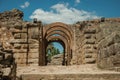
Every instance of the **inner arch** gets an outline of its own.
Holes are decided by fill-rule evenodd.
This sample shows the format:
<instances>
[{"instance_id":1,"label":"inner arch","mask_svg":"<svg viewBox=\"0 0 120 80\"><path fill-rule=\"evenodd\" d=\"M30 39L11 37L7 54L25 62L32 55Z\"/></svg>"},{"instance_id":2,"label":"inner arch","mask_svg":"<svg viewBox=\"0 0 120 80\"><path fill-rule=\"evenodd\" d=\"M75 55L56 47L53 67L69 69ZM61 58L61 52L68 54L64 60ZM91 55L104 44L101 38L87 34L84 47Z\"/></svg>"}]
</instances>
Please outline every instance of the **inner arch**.
<instances>
[{"instance_id":1,"label":"inner arch","mask_svg":"<svg viewBox=\"0 0 120 80\"><path fill-rule=\"evenodd\" d=\"M62 61L64 65L70 65L70 63L72 56L71 58L72 50L72 43L73 45L72 41L73 39L72 28L71 27L65 24L57 22L58 23L53 23L45 26L43 29L43 34L44 42L45 50L47 50L48 45L52 42L56 42L60 43L63 47L64 51L62 52L64 52L63 61ZM47 52L43 54L47 57L47 53ZM47 65L47 58L46 59L45 57L46 63Z\"/></svg>"}]
</instances>

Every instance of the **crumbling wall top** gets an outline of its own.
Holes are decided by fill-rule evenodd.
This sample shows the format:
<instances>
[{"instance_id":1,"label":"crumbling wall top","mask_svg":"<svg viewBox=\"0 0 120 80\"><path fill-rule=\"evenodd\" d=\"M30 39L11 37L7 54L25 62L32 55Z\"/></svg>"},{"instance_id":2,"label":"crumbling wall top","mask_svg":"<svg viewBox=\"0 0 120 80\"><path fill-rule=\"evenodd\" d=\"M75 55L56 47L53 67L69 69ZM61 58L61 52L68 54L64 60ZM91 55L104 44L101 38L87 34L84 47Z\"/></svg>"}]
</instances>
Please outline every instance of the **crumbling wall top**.
<instances>
[{"instance_id":1,"label":"crumbling wall top","mask_svg":"<svg viewBox=\"0 0 120 80\"><path fill-rule=\"evenodd\" d=\"M0 13L0 20L3 21L7 21L12 19L15 20L22 20L23 16L23 12L17 9L13 9L10 11L6 11L2 13Z\"/></svg>"}]
</instances>

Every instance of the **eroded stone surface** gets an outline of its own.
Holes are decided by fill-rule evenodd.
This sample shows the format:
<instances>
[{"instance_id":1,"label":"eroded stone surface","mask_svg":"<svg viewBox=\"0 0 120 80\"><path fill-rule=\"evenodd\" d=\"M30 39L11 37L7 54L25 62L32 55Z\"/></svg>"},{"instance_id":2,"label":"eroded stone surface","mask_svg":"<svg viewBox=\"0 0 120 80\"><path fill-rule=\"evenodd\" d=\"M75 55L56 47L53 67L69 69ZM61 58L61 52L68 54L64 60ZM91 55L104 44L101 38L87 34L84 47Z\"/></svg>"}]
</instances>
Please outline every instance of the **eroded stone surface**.
<instances>
[{"instance_id":1,"label":"eroded stone surface","mask_svg":"<svg viewBox=\"0 0 120 80\"><path fill-rule=\"evenodd\" d=\"M120 67L120 57L119 59L120 55L120 33L116 31L112 33L110 33L112 34L108 36L99 42L98 47L98 66L102 68L109 68Z\"/></svg>"}]
</instances>

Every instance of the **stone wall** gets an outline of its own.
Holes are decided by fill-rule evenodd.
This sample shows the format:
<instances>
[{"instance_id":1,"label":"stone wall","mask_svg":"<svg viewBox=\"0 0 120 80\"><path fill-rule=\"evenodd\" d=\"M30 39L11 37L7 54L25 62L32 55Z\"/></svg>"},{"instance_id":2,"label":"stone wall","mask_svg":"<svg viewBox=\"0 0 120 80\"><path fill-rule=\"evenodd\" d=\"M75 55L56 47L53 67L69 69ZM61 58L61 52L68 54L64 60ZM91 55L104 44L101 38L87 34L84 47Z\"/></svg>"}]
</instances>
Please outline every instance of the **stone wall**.
<instances>
[{"instance_id":1,"label":"stone wall","mask_svg":"<svg viewBox=\"0 0 120 80\"><path fill-rule=\"evenodd\" d=\"M29 41L28 48L29 46L28 59L28 64L31 65L31 64L34 65L38 65L39 57L39 50L38 52L39 47L38 34L38 26L40 25L37 24L35 25L29 26L28 33L29 37L27 38L29 38L28 43ZM31 27L31 28L30 29L30 27ZM33 27L35 28L32 28Z\"/></svg>"},{"instance_id":2,"label":"stone wall","mask_svg":"<svg viewBox=\"0 0 120 80\"><path fill-rule=\"evenodd\" d=\"M12 50L4 49L1 43L0 44L0 80L6 80L6 78L10 80L15 80L16 72L16 70L17 66L16 68L15 58L13 56L13 51Z\"/></svg>"},{"instance_id":3,"label":"stone wall","mask_svg":"<svg viewBox=\"0 0 120 80\"><path fill-rule=\"evenodd\" d=\"M36 36L39 36L35 33L33 33L37 30L34 28L35 29L31 29L31 27L35 27L39 25L36 24L27 22L27 24L26 22L23 26L22 24L22 29L19 29L18 31L18 29L13 32L14 38L14 40L10 43L14 45L14 51L15 55L14 55L16 58L16 62L21 65L24 64L22 65L30 64L28 65L33 64L38 64L38 57L39 57L38 53L39 53L38 49L39 47L39 43L37 39L39 38L37 37L36 39Z\"/></svg>"},{"instance_id":4,"label":"stone wall","mask_svg":"<svg viewBox=\"0 0 120 80\"><path fill-rule=\"evenodd\" d=\"M120 19L113 19L109 20L107 19L106 21L101 23L98 29L98 34L96 34L97 36L98 50L97 48L98 59L97 64L98 62L98 67L103 68L105 68L110 69L116 67L120 67Z\"/></svg>"},{"instance_id":5,"label":"stone wall","mask_svg":"<svg viewBox=\"0 0 120 80\"><path fill-rule=\"evenodd\" d=\"M97 45L96 40L97 25L98 27L99 25L99 20L94 20L96 21L85 21L76 23L75 30L75 40L76 48L75 46L76 51L75 49L76 53L75 51L77 58L76 57L77 62L76 60L75 64L87 64L85 63L91 64L96 63L97 52L95 51L97 50L96 43Z\"/></svg>"},{"instance_id":6,"label":"stone wall","mask_svg":"<svg viewBox=\"0 0 120 80\"><path fill-rule=\"evenodd\" d=\"M4 48L7 49L13 49L15 60L18 65L34 64L38 64L38 40L36 40L36 38L38 31L36 31L36 28L32 29L31 28L31 27L35 27L37 26L38 28L38 24L36 23L31 22L23 21L23 13L20 11L16 9L12 9L14 10L3 12L5 13L0 13L0 40L2 43Z\"/></svg>"},{"instance_id":7,"label":"stone wall","mask_svg":"<svg viewBox=\"0 0 120 80\"><path fill-rule=\"evenodd\" d=\"M25 76L25 74L21 76L21 79L24 80L120 80L120 74L114 73L108 73L110 74L105 73L101 73L97 74L99 73L95 74L91 74L87 73L83 74L82 73L80 74L26 74Z\"/></svg>"},{"instance_id":8,"label":"stone wall","mask_svg":"<svg viewBox=\"0 0 120 80\"><path fill-rule=\"evenodd\" d=\"M77 22L75 25L75 34L74 32L75 36L75 52L74 59L72 64L92 64L97 63L99 68L109 68L120 67L120 49L120 19L118 18L114 19L110 19L96 20L89 21Z\"/></svg>"}]
</instances>

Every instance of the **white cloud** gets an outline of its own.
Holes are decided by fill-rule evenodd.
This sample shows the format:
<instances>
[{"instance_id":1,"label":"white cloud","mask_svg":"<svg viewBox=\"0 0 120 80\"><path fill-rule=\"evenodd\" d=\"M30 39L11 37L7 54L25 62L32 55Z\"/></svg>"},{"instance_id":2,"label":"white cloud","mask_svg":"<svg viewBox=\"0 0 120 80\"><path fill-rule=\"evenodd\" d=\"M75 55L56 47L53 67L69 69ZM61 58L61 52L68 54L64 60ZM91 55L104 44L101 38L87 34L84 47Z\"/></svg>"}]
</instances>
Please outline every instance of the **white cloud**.
<instances>
[{"instance_id":1,"label":"white cloud","mask_svg":"<svg viewBox=\"0 0 120 80\"><path fill-rule=\"evenodd\" d=\"M76 3L80 3L80 0L75 0Z\"/></svg>"},{"instance_id":2,"label":"white cloud","mask_svg":"<svg viewBox=\"0 0 120 80\"><path fill-rule=\"evenodd\" d=\"M30 4L27 0L23 5L19 6L24 9L25 8L29 7Z\"/></svg>"},{"instance_id":3,"label":"white cloud","mask_svg":"<svg viewBox=\"0 0 120 80\"><path fill-rule=\"evenodd\" d=\"M52 6L50 11L46 11L40 8L35 10L30 17L30 19L38 18L36 19L40 20L45 23L60 22L62 22L70 24L74 23L78 21L81 21L86 20L99 18L100 17L96 16L94 12L89 12L84 10L80 10L70 7L72 8L68 8L68 4L57 4Z\"/></svg>"}]
</instances>

